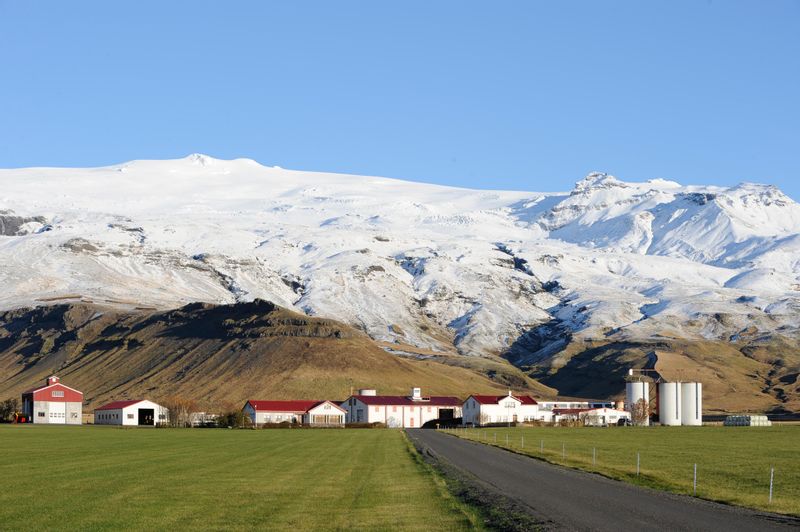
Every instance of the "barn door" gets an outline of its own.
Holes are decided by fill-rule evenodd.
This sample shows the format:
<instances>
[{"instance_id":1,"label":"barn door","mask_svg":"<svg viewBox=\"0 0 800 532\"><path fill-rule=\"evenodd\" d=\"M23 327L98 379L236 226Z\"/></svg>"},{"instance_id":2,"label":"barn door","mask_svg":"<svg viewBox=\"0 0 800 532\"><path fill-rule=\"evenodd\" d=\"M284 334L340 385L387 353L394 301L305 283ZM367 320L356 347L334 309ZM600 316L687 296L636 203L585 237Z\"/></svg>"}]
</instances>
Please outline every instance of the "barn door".
<instances>
[{"instance_id":1,"label":"barn door","mask_svg":"<svg viewBox=\"0 0 800 532\"><path fill-rule=\"evenodd\" d=\"M50 424L66 424L66 403L60 402L50 402L49 405L49 420L48 420Z\"/></svg>"}]
</instances>

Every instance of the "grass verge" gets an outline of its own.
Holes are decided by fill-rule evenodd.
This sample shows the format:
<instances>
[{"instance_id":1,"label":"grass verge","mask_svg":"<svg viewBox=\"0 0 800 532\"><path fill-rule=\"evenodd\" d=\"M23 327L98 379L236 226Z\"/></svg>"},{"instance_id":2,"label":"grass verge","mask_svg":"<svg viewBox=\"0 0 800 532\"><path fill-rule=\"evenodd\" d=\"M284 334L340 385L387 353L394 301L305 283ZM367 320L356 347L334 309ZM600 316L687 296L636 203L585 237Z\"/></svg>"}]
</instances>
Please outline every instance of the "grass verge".
<instances>
[{"instance_id":1,"label":"grass verge","mask_svg":"<svg viewBox=\"0 0 800 532\"><path fill-rule=\"evenodd\" d=\"M417 461L434 475L445 489L467 507L472 516L472 521L477 529L500 530L507 532L528 532L552 528L552 523L534 516L517 502L505 496L492 487L488 486L472 475L452 466L433 452L415 441L409 441L409 448L414 454Z\"/></svg>"},{"instance_id":2,"label":"grass verge","mask_svg":"<svg viewBox=\"0 0 800 532\"><path fill-rule=\"evenodd\" d=\"M696 496L709 500L792 515L800 515L800 426L777 426L761 428L711 426L707 427L642 427L580 428L552 427L465 429L449 431L457 436L507 449L552 463L596 473L615 479L666 491L694 495L694 464L698 464ZM770 472L774 468L772 501L769 500ZM637 454L639 463L637 474Z\"/></svg>"}]
</instances>

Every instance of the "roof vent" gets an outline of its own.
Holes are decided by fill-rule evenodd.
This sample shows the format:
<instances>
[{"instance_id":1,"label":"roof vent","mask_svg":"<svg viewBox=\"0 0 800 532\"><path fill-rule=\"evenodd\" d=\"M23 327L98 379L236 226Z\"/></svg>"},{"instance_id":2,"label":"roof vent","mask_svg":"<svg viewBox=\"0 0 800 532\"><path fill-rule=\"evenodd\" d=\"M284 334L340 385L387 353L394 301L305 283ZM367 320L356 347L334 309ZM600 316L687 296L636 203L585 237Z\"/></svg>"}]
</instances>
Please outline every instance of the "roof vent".
<instances>
[{"instance_id":1,"label":"roof vent","mask_svg":"<svg viewBox=\"0 0 800 532\"><path fill-rule=\"evenodd\" d=\"M55 376L51 376L47 378L46 382L48 386L50 385L57 384L59 381L59 377Z\"/></svg>"}]
</instances>

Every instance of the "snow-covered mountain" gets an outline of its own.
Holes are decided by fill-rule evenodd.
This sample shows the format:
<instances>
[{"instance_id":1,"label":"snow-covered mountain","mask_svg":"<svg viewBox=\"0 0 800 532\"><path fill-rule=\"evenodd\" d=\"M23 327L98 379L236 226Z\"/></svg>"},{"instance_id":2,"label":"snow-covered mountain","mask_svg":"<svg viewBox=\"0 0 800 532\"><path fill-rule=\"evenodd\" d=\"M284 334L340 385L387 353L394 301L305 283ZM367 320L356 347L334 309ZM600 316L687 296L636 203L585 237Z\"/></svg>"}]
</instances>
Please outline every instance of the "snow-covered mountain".
<instances>
[{"instance_id":1,"label":"snow-covered mountain","mask_svg":"<svg viewBox=\"0 0 800 532\"><path fill-rule=\"evenodd\" d=\"M0 171L0 308L5 309L78 300L123 307L174 308L193 301L227 303L262 298L312 315L339 319L361 328L376 340L396 344L395 351L455 351L468 355L504 354L523 335L539 330L544 339L515 358L526 364L556 353L563 335L593 337L735 339L746 330L797 338L800 306L800 206L773 186L746 183L732 188L689 186L658 179L640 183L624 183L607 174L592 173L565 194L460 189L383 178L294 171L263 166L249 159L217 160L202 154L176 160L131 162L110 167L83 169L31 168Z\"/></svg>"}]
</instances>

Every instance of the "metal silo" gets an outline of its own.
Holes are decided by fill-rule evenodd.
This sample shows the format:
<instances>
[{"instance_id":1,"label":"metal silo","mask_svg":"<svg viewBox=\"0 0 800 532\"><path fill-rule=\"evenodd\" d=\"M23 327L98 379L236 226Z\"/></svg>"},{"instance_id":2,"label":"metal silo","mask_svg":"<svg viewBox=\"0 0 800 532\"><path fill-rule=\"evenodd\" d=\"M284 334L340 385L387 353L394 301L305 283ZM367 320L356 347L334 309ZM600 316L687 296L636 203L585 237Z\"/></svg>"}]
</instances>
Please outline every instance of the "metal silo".
<instances>
[{"instance_id":1,"label":"metal silo","mask_svg":"<svg viewBox=\"0 0 800 532\"><path fill-rule=\"evenodd\" d=\"M626 410L631 413L632 418L636 421L635 411L635 407L640 400L644 400L647 404L647 414L644 419L638 420L638 423L645 426L649 426L649 382L643 381L630 381L626 383Z\"/></svg>"},{"instance_id":2,"label":"metal silo","mask_svg":"<svg viewBox=\"0 0 800 532\"><path fill-rule=\"evenodd\" d=\"M697 382L680 383L681 391L681 421L682 425L695 426L702 426L702 384Z\"/></svg>"},{"instance_id":3,"label":"metal silo","mask_svg":"<svg viewBox=\"0 0 800 532\"><path fill-rule=\"evenodd\" d=\"M673 426L677 426L681 425L681 384L676 382L667 382L658 384L658 390L659 420L662 425Z\"/></svg>"}]
</instances>

